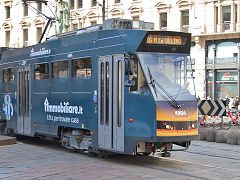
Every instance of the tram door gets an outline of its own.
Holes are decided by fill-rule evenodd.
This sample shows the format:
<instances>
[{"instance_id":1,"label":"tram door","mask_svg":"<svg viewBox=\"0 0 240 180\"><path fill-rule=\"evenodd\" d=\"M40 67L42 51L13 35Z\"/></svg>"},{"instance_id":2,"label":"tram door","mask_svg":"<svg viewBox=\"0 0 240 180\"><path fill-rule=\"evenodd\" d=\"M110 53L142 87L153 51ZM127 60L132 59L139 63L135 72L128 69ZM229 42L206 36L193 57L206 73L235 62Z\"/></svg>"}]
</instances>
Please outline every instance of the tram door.
<instances>
[{"instance_id":1,"label":"tram door","mask_svg":"<svg viewBox=\"0 0 240 180\"><path fill-rule=\"evenodd\" d=\"M31 88L30 79L30 67L21 67L17 69L17 105L18 109L17 124L17 132L20 134L30 134L31 132L31 119L30 115L31 109L31 99L30 86Z\"/></svg>"},{"instance_id":2,"label":"tram door","mask_svg":"<svg viewBox=\"0 0 240 180\"><path fill-rule=\"evenodd\" d=\"M98 60L98 70L99 74L98 83L99 84L98 89L98 146L102 148L107 149L119 151L124 151L124 88L123 84L124 80L124 55L115 55L111 56L100 57Z\"/></svg>"}]
</instances>

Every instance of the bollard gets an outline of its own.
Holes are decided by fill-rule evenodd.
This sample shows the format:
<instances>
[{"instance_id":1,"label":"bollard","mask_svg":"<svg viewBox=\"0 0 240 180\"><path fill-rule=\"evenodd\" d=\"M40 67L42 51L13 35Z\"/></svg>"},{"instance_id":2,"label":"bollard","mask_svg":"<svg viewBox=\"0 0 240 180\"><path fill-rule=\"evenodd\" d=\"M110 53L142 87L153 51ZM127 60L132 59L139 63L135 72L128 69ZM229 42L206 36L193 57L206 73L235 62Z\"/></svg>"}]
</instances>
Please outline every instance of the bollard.
<instances>
[{"instance_id":1,"label":"bollard","mask_svg":"<svg viewBox=\"0 0 240 180\"><path fill-rule=\"evenodd\" d=\"M206 140L207 134L207 128L203 127L201 127L199 128L200 140Z\"/></svg>"},{"instance_id":2,"label":"bollard","mask_svg":"<svg viewBox=\"0 0 240 180\"><path fill-rule=\"evenodd\" d=\"M238 133L238 143L236 144L240 145L240 130Z\"/></svg>"},{"instance_id":3,"label":"bollard","mask_svg":"<svg viewBox=\"0 0 240 180\"><path fill-rule=\"evenodd\" d=\"M215 140L217 143L226 143L227 142L228 130L224 129L220 129L216 131Z\"/></svg>"},{"instance_id":4,"label":"bollard","mask_svg":"<svg viewBox=\"0 0 240 180\"><path fill-rule=\"evenodd\" d=\"M215 136L217 129L212 127L208 128L207 129L207 133L206 140L210 142L216 141L215 140Z\"/></svg>"},{"instance_id":5,"label":"bollard","mask_svg":"<svg viewBox=\"0 0 240 180\"><path fill-rule=\"evenodd\" d=\"M238 143L238 139L239 129L238 127L231 127L229 130L227 137L227 143L230 144L236 145Z\"/></svg>"}]
</instances>

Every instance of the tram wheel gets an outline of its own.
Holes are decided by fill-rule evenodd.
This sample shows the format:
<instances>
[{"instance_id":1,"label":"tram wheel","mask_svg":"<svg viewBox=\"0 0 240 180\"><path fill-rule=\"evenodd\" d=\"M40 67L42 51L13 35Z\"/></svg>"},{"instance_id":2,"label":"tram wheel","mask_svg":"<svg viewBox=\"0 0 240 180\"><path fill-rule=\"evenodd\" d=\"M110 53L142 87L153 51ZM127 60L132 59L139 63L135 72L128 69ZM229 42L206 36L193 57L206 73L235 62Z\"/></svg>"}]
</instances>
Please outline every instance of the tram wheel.
<instances>
[{"instance_id":1,"label":"tram wheel","mask_svg":"<svg viewBox=\"0 0 240 180\"><path fill-rule=\"evenodd\" d=\"M143 153L144 156L148 156L152 153Z\"/></svg>"},{"instance_id":2,"label":"tram wheel","mask_svg":"<svg viewBox=\"0 0 240 180\"><path fill-rule=\"evenodd\" d=\"M97 157L102 158L106 157L105 156L105 153L103 151L99 150L98 149L97 156Z\"/></svg>"},{"instance_id":3,"label":"tram wheel","mask_svg":"<svg viewBox=\"0 0 240 180\"><path fill-rule=\"evenodd\" d=\"M171 153L169 152L164 152L166 153L162 153L161 156L164 157L170 157L171 155Z\"/></svg>"}]
</instances>

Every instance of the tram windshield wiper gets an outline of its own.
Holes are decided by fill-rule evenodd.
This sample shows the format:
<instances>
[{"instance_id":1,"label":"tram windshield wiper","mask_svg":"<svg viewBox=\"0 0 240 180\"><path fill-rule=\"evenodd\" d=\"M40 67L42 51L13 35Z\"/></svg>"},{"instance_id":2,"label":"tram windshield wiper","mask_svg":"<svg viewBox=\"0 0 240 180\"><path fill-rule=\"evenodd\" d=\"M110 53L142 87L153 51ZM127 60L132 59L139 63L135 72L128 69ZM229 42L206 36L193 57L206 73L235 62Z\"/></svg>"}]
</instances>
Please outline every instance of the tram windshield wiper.
<instances>
[{"instance_id":1,"label":"tram windshield wiper","mask_svg":"<svg viewBox=\"0 0 240 180\"><path fill-rule=\"evenodd\" d=\"M150 79L150 83L148 84L151 84L157 97L157 93L156 91L157 89L159 93L163 98L167 102L173 107L177 109L181 108L180 107L180 106L174 98L162 87L159 83L154 80L156 79L153 79L153 77L149 69L149 66L148 68L148 72ZM156 88L155 83L160 89L160 90Z\"/></svg>"},{"instance_id":2,"label":"tram windshield wiper","mask_svg":"<svg viewBox=\"0 0 240 180\"><path fill-rule=\"evenodd\" d=\"M156 87L155 84L155 80L154 80L150 71L148 67L148 72L150 79L150 83L148 84L151 84L154 90L156 97L157 97Z\"/></svg>"},{"instance_id":3,"label":"tram windshield wiper","mask_svg":"<svg viewBox=\"0 0 240 180\"><path fill-rule=\"evenodd\" d=\"M168 101L170 98L171 103L171 107L172 106L177 109L179 109L181 107L175 99L163 88L160 84L156 82L156 85L158 85L162 92L166 95ZM161 92L157 89L160 93L161 95Z\"/></svg>"}]
</instances>

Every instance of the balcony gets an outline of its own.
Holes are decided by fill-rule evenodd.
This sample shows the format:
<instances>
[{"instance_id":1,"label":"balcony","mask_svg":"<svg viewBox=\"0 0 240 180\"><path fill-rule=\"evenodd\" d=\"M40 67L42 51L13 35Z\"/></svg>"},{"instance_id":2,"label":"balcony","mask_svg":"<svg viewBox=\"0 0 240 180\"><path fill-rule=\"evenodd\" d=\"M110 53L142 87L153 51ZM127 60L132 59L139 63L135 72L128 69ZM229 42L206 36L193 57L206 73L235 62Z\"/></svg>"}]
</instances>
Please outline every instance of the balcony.
<instances>
[{"instance_id":1,"label":"balcony","mask_svg":"<svg viewBox=\"0 0 240 180\"><path fill-rule=\"evenodd\" d=\"M203 31L201 31L201 34L211 34L228 33L235 33L240 31L240 23L232 23L229 21L225 21L221 24L213 25L204 25ZM192 32L194 33L192 34L198 34L196 33Z\"/></svg>"},{"instance_id":2,"label":"balcony","mask_svg":"<svg viewBox=\"0 0 240 180\"><path fill-rule=\"evenodd\" d=\"M181 31L187 33L189 32L189 25L184 25L181 27Z\"/></svg>"}]
</instances>

